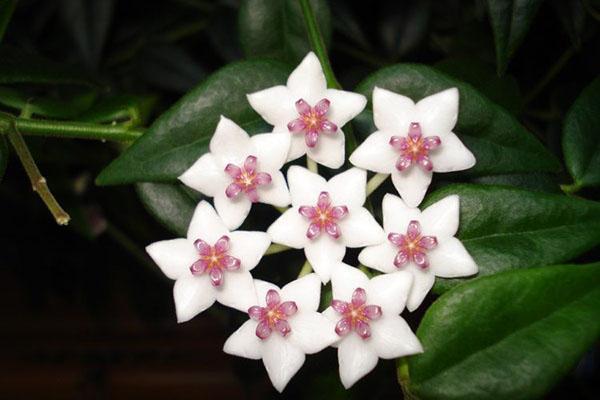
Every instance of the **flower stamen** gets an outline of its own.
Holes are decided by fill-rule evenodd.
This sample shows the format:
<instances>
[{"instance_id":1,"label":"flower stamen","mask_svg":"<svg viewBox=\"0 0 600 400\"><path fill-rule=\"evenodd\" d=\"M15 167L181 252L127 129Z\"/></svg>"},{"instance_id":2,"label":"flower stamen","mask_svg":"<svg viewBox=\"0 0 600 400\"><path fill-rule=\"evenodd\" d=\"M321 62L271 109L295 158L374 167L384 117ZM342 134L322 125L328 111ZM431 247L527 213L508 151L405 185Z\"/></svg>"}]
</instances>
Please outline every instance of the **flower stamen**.
<instances>
[{"instance_id":1,"label":"flower stamen","mask_svg":"<svg viewBox=\"0 0 600 400\"><path fill-rule=\"evenodd\" d=\"M382 312L381 307L377 305L366 305L366 292L363 288L358 288L353 291L351 302L347 302L334 299L331 304L332 308L337 312L343 316L336 324L335 331L339 336L344 336L353 330L364 340L371 336L370 321L381 318Z\"/></svg>"},{"instance_id":2,"label":"flower stamen","mask_svg":"<svg viewBox=\"0 0 600 400\"><path fill-rule=\"evenodd\" d=\"M426 171L432 171L433 164L429 156L429 152L441 145L441 139L437 136L433 136L423 137L419 122L412 122L409 127L408 137L396 136L390 138L389 144L401 154L396 163L396 167L399 171L403 171L409 168L412 164L417 164Z\"/></svg>"},{"instance_id":3,"label":"flower stamen","mask_svg":"<svg viewBox=\"0 0 600 400\"><path fill-rule=\"evenodd\" d=\"M338 239L342 233L337 221L344 217L348 214L348 209L346 205L338 206L332 206L329 192L320 192L316 207L308 206L301 206L298 211L301 215L310 220L309 226L307 230L306 236L312 240L318 237L323 230L331 237L334 239Z\"/></svg>"},{"instance_id":4,"label":"flower stamen","mask_svg":"<svg viewBox=\"0 0 600 400\"><path fill-rule=\"evenodd\" d=\"M398 253L394 259L394 265L399 269L411 260L420 268L425 269L429 267L429 261L426 253L436 247L438 243L436 236L423 236L421 233L421 227L419 221L411 220L408 226L406 235L395 233L389 233L388 240L399 249Z\"/></svg>"},{"instance_id":5,"label":"flower stamen","mask_svg":"<svg viewBox=\"0 0 600 400\"><path fill-rule=\"evenodd\" d=\"M295 102L296 109L300 117L293 120L288 123L288 130L292 133L305 133L305 144L311 148L316 147L320 133L330 133L332 134L337 132L337 125L327 119L326 115L329 109L330 103L328 99L324 98L317 103L313 108L305 100L301 99Z\"/></svg>"},{"instance_id":6,"label":"flower stamen","mask_svg":"<svg viewBox=\"0 0 600 400\"><path fill-rule=\"evenodd\" d=\"M253 202L257 202L259 198L257 187L270 184L272 179L269 173L258 172L257 167L257 158L251 155L246 158L242 168L230 163L225 168L225 172L231 177L233 181L226 189L226 194L228 198L234 198L242 192Z\"/></svg>"},{"instance_id":7,"label":"flower stamen","mask_svg":"<svg viewBox=\"0 0 600 400\"><path fill-rule=\"evenodd\" d=\"M259 322L256 328L256 335L262 340L267 339L273 330L278 331L284 338L291 332L291 328L287 319L297 312L297 304L293 301L281 302L280 297L276 290L270 289L266 295L266 307L253 306L248 309L249 317Z\"/></svg>"},{"instance_id":8,"label":"flower stamen","mask_svg":"<svg viewBox=\"0 0 600 400\"><path fill-rule=\"evenodd\" d=\"M218 287L223 284L225 271L234 271L239 269L241 264L239 259L227 254L229 249L229 237L224 235L212 246L201 239L198 239L193 243L200 256L198 260L191 265L190 270L193 275L201 275L205 273L209 275L212 285Z\"/></svg>"}]
</instances>

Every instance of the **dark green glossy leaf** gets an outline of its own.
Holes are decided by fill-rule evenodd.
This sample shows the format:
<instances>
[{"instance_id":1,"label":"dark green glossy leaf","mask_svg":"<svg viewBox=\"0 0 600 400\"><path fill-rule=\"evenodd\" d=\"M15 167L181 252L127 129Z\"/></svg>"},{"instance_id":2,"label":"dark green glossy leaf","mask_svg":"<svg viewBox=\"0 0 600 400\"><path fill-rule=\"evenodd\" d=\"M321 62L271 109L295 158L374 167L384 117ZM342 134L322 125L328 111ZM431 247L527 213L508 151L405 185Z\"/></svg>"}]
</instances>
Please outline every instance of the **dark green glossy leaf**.
<instances>
[{"instance_id":1,"label":"dark green glossy leaf","mask_svg":"<svg viewBox=\"0 0 600 400\"><path fill-rule=\"evenodd\" d=\"M460 195L460 227L457 235L479 266L479 276L494 274L505 270L553 264L567 261L591 249L600 244L600 203L563 195L537 192L502 186L457 184L446 186L427 197L422 207L426 207L434 202L452 194ZM465 279L438 279L435 288L436 292L442 292Z\"/></svg>"},{"instance_id":2,"label":"dark green glossy leaf","mask_svg":"<svg viewBox=\"0 0 600 400\"><path fill-rule=\"evenodd\" d=\"M534 173L509 174L484 176L472 178L471 182L475 183L493 185L501 185L512 186L517 188L555 193L562 193L555 174L545 173Z\"/></svg>"},{"instance_id":3,"label":"dark green glossy leaf","mask_svg":"<svg viewBox=\"0 0 600 400\"><path fill-rule=\"evenodd\" d=\"M567 168L578 187L600 185L600 77L597 77L589 86L585 88L570 109L565 119L562 144Z\"/></svg>"},{"instance_id":4,"label":"dark green glossy leaf","mask_svg":"<svg viewBox=\"0 0 600 400\"><path fill-rule=\"evenodd\" d=\"M295 64L299 62L311 49L301 9L298 0L248 0L243 3L239 12L239 31L242 47L247 57L268 57ZM330 42L331 32L331 18L329 8L325 0L311 0L310 2L326 44Z\"/></svg>"},{"instance_id":5,"label":"dark green glossy leaf","mask_svg":"<svg viewBox=\"0 0 600 400\"><path fill-rule=\"evenodd\" d=\"M1 42L5 33L15 8L16 4L16 0L3 0L0 4L0 42Z\"/></svg>"},{"instance_id":6,"label":"dark green glossy leaf","mask_svg":"<svg viewBox=\"0 0 600 400\"><path fill-rule=\"evenodd\" d=\"M102 185L141 182L172 182L200 156L205 152L220 115L224 115L241 125L262 124L262 119L250 108L245 94L283 83L289 73L289 67L272 61L253 60L231 64L218 71L204 82L181 99L152 124L149 130L118 158L102 171L96 182Z\"/></svg>"},{"instance_id":7,"label":"dark green glossy leaf","mask_svg":"<svg viewBox=\"0 0 600 400\"><path fill-rule=\"evenodd\" d=\"M577 363L583 354L597 340L600 333L600 263L585 265L565 265L507 272L477 280L461 286L439 298L428 310L416 332L424 347L424 354L409 358L410 392L422 399L526 399L541 398L565 374Z\"/></svg>"},{"instance_id":8,"label":"dark green glossy leaf","mask_svg":"<svg viewBox=\"0 0 600 400\"><path fill-rule=\"evenodd\" d=\"M140 183L135 185L137 193L142 203L148 212L160 223L176 235L180 237L185 237L187 232L188 226L196 206L200 200L200 196L195 192L187 188L183 184L167 183Z\"/></svg>"},{"instance_id":9,"label":"dark green glossy leaf","mask_svg":"<svg viewBox=\"0 0 600 400\"><path fill-rule=\"evenodd\" d=\"M524 38L534 18L541 3L541 0L487 0L488 9L495 41L498 74L503 74L511 57L512 57Z\"/></svg>"},{"instance_id":10,"label":"dark green glossy leaf","mask_svg":"<svg viewBox=\"0 0 600 400\"><path fill-rule=\"evenodd\" d=\"M7 166L9 155L9 151L7 142L4 136L5 135L0 135L0 182L1 182L5 172Z\"/></svg>"},{"instance_id":11,"label":"dark green glossy leaf","mask_svg":"<svg viewBox=\"0 0 600 400\"><path fill-rule=\"evenodd\" d=\"M529 132L509 113L481 94L470 85L452 78L432 68L423 65L409 64L400 64L379 70L369 77L358 86L357 91L370 98L375 85L411 97L414 101L451 87L457 87L460 92L460 106L458 120L455 131L468 148L473 152L477 160L475 167L463 173L467 175L487 175L539 171L556 171L560 167L557 159ZM374 131L370 109L366 110L354 122L363 138ZM369 107L373 107L370 101Z\"/></svg>"},{"instance_id":12,"label":"dark green glossy leaf","mask_svg":"<svg viewBox=\"0 0 600 400\"><path fill-rule=\"evenodd\" d=\"M573 46L577 49L581 48L582 36L585 27L586 11L584 4L584 1L575 1L553 0L551 3L556 13L556 15L571 40Z\"/></svg>"},{"instance_id":13,"label":"dark green glossy leaf","mask_svg":"<svg viewBox=\"0 0 600 400\"><path fill-rule=\"evenodd\" d=\"M152 96L118 95L116 96L102 99L85 112L77 117L78 120L86 122L98 123L131 121L139 124L143 124L147 121L154 106L158 98Z\"/></svg>"},{"instance_id":14,"label":"dark green glossy leaf","mask_svg":"<svg viewBox=\"0 0 600 400\"><path fill-rule=\"evenodd\" d=\"M21 110L27 105L34 115L54 118L69 119L77 116L91 107L96 98L97 94L95 90L89 89L80 92L68 99L64 99L48 97L33 97L27 93L14 89L6 87L0 87L0 104L14 109Z\"/></svg>"}]
</instances>

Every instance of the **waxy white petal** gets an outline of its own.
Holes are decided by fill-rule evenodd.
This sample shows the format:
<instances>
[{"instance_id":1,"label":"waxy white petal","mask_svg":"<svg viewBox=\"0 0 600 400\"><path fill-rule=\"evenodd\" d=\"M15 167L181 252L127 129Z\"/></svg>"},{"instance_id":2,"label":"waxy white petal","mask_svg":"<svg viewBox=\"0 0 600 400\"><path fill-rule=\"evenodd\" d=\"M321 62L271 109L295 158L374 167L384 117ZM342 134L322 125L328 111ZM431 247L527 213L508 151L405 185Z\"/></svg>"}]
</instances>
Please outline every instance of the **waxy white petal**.
<instances>
[{"instance_id":1,"label":"waxy white petal","mask_svg":"<svg viewBox=\"0 0 600 400\"><path fill-rule=\"evenodd\" d=\"M298 347L306 354L313 354L318 352L336 342L339 338L335 332L335 324L320 313L307 311L303 311L300 308L296 315L288 319L292 330L289 336L289 341Z\"/></svg>"},{"instance_id":2,"label":"waxy white petal","mask_svg":"<svg viewBox=\"0 0 600 400\"><path fill-rule=\"evenodd\" d=\"M478 273L478 266L460 241L455 238L449 238L440 242L437 247L428 253L431 272L437 276L445 278L452 278L468 276Z\"/></svg>"},{"instance_id":3,"label":"waxy white petal","mask_svg":"<svg viewBox=\"0 0 600 400\"><path fill-rule=\"evenodd\" d=\"M376 86L373 91L373 116L375 125L379 130L398 135L406 136L411 122L415 122L416 110L415 104L410 98Z\"/></svg>"},{"instance_id":4,"label":"waxy white petal","mask_svg":"<svg viewBox=\"0 0 600 400\"><path fill-rule=\"evenodd\" d=\"M267 232L270 236L273 242L285 245L297 249L304 248L309 241L305 234L310 223L298 212L298 207L292 207L284 212L268 229Z\"/></svg>"},{"instance_id":5,"label":"waxy white petal","mask_svg":"<svg viewBox=\"0 0 600 400\"><path fill-rule=\"evenodd\" d=\"M366 289L368 287L369 281L368 277L361 271L358 268L352 267L346 264L340 262L335 265L331 274L333 299L348 301L350 300L355 289L360 288Z\"/></svg>"},{"instance_id":6,"label":"waxy white petal","mask_svg":"<svg viewBox=\"0 0 600 400\"><path fill-rule=\"evenodd\" d=\"M459 93L457 88L451 88L424 98L417 102L416 107L418 118L415 122L419 122L424 136L440 136L442 139L442 143L444 143L445 135L455 127L458 115L459 97Z\"/></svg>"},{"instance_id":7,"label":"waxy white petal","mask_svg":"<svg viewBox=\"0 0 600 400\"><path fill-rule=\"evenodd\" d=\"M268 133L255 135L250 138L251 146L254 150L252 155L256 156L258 161L258 170L262 172L271 173L280 170L287 160L287 154L289 150L290 143L290 139L289 135L283 135L275 133Z\"/></svg>"},{"instance_id":8,"label":"waxy white petal","mask_svg":"<svg viewBox=\"0 0 600 400\"><path fill-rule=\"evenodd\" d=\"M340 378L343 386L347 389L363 377L374 369L378 362L378 356L374 350L364 344L362 339L357 335L352 333L344 338L338 345L338 357Z\"/></svg>"},{"instance_id":9,"label":"waxy white petal","mask_svg":"<svg viewBox=\"0 0 600 400\"><path fill-rule=\"evenodd\" d=\"M247 151L250 146L250 139L247 133L233 121L223 116L222 115L209 145L210 152L227 163L231 162L237 164L242 163L245 158Z\"/></svg>"},{"instance_id":10,"label":"waxy white petal","mask_svg":"<svg viewBox=\"0 0 600 400\"><path fill-rule=\"evenodd\" d=\"M387 316L400 314L404 309L411 286L413 282L413 277L411 273L406 271L400 271L392 273L380 275L375 277L370 280L367 288L365 288L367 292L367 303L379 305L382 309L383 314L387 319Z\"/></svg>"},{"instance_id":11,"label":"waxy white petal","mask_svg":"<svg viewBox=\"0 0 600 400\"><path fill-rule=\"evenodd\" d=\"M290 205L291 199L287 185L283 173L279 171L271 173L272 182L268 185L262 186L263 185L257 187L260 202L273 205L277 207L284 207Z\"/></svg>"},{"instance_id":12,"label":"waxy white petal","mask_svg":"<svg viewBox=\"0 0 600 400\"><path fill-rule=\"evenodd\" d=\"M332 134L326 133L320 134L316 146L312 148L308 147L305 149L308 156L317 163L332 169L338 169L343 165L345 158L345 135L343 131L338 128L337 132ZM301 135L303 139L304 141L304 135Z\"/></svg>"},{"instance_id":13,"label":"waxy white petal","mask_svg":"<svg viewBox=\"0 0 600 400\"><path fill-rule=\"evenodd\" d=\"M286 124L295 118L297 114L294 104L297 99L292 94L286 86L280 85L269 88L247 95L247 98L252 108L267 122L272 125L281 125Z\"/></svg>"},{"instance_id":14,"label":"waxy white petal","mask_svg":"<svg viewBox=\"0 0 600 400\"><path fill-rule=\"evenodd\" d=\"M330 100L331 104L327 115L328 119L336 124L340 128L341 128L361 112L365 107L367 103L366 97L360 94L336 89L327 89L324 97Z\"/></svg>"},{"instance_id":15,"label":"waxy white petal","mask_svg":"<svg viewBox=\"0 0 600 400\"><path fill-rule=\"evenodd\" d=\"M460 203L458 195L450 195L438 201L425 209L419 218L422 228L422 235L432 235L438 237L438 239L454 236L458 230L459 222L459 207Z\"/></svg>"},{"instance_id":16,"label":"waxy white petal","mask_svg":"<svg viewBox=\"0 0 600 400\"><path fill-rule=\"evenodd\" d=\"M393 261L398 251L399 250L386 239L386 241L378 245L365 247L359 254L358 259L360 263L370 268L375 269L384 273L392 273L398 271L398 270L393 263Z\"/></svg>"},{"instance_id":17,"label":"waxy white petal","mask_svg":"<svg viewBox=\"0 0 600 400\"><path fill-rule=\"evenodd\" d=\"M210 307L215 302L216 294L210 282L208 275L195 276L190 273L189 276L181 277L175 282L173 293L176 309L177 321L180 323L188 321L198 314Z\"/></svg>"},{"instance_id":18,"label":"waxy white petal","mask_svg":"<svg viewBox=\"0 0 600 400\"><path fill-rule=\"evenodd\" d=\"M295 98L294 102L301 98L308 102L312 106L322 99L327 87L325 77L320 63L316 55L312 52L309 52L302 61L290 75L287 81L287 86Z\"/></svg>"},{"instance_id":19,"label":"waxy white petal","mask_svg":"<svg viewBox=\"0 0 600 400\"><path fill-rule=\"evenodd\" d=\"M433 164L433 172L450 172L468 169L474 166L477 161L471 151L467 148L453 132L449 132L443 136L441 145L430 153L430 158Z\"/></svg>"},{"instance_id":20,"label":"waxy white petal","mask_svg":"<svg viewBox=\"0 0 600 400\"><path fill-rule=\"evenodd\" d=\"M322 232L320 236L313 240L309 240L305 246L305 255L312 267L324 284L330 280L331 275L331 271L337 263L339 263L344 257L346 250L344 243L340 240L336 240L329 237L326 233Z\"/></svg>"},{"instance_id":21,"label":"waxy white petal","mask_svg":"<svg viewBox=\"0 0 600 400\"><path fill-rule=\"evenodd\" d=\"M295 280L289 283L282 288L280 294L283 301L295 301L300 311L307 312L311 311L316 312L318 308L319 304L321 289L321 282L317 275L313 273L311 273Z\"/></svg>"},{"instance_id":22,"label":"waxy white petal","mask_svg":"<svg viewBox=\"0 0 600 400\"><path fill-rule=\"evenodd\" d=\"M228 354L251 359L257 360L262 358L262 345L261 340L255 335L257 322L253 320L248 320L229 337L224 344L223 351Z\"/></svg>"},{"instance_id":23,"label":"waxy white petal","mask_svg":"<svg viewBox=\"0 0 600 400\"><path fill-rule=\"evenodd\" d=\"M384 231L367 209L361 207L351 209L347 216L337 221L343 235L340 238L346 246L351 248L368 246L380 243L386 239Z\"/></svg>"},{"instance_id":24,"label":"waxy white petal","mask_svg":"<svg viewBox=\"0 0 600 400\"><path fill-rule=\"evenodd\" d=\"M224 191L228 177L224 171L220 163L218 163L214 155L210 153L206 153L199 158L195 163L178 178L182 182L187 186L196 190L209 197L214 197L217 192Z\"/></svg>"},{"instance_id":25,"label":"waxy white petal","mask_svg":"<svg viewBox=\"0 0 600 400\"><path fill-rule=\"evenodd\" d=\"M435 275L428 269L424 270L410 263L405 266L406 270L412 272L413 276L413 282L407 302L406 307L411 312L417 309L433 286L435 279Z\"/></svg>"},{"instance_id":26,"label":"waxy white petal","mask_svg":"<svg viewBox=\"0 0 600 400\"><path fill-rule=\"evenodd\" d=\"M432 178L432 172L425 171L417 165L413 165L406 170L402 171L395 170L391 175L393 184L405 202L410 207L416 207L420 204L426 193Z\"/></svg>"},{"instance_id":27,"label":"waxy white petal","mask_svg":"<svg viewBox=\"0 0 600 400\"><path fill-rule=\"evenodd\" d=\"M193 242L198 239L201 239L212 245L221 237L229 234L229 231L213 207L208 202L203 200L198 205L195 210L188 229L187 238Z\"/></svg>"},{"instance_id":28,"label":"waxy white petal","mask_svg":"<svg viewBox=\"0 0 600 400\"><path fill-rule=\"evenodd\" d=\"M424 352L421 344L404 319L397 315L389 315L384 318L371 322L372 329L372 337L369 339L371 348L376 352L379 358L386 359L392 359Z\"/></svg>"},{"instance_id":29,"label":"waxy white petal","mask_svg":"<svg viewBox=\"0 0 600 400\"><path fill-rule=\"evenodd\" d=\"M405 234L409 223L413 220L421 220L421 212L419 209L410 207L398 196L389 193L384 196L382 204L383 219L384 229L387 234L392 232Z\"/></svg>"},{"instance_id":30,"label":"waxy white petal","mask_svg":"<svg viewBox=\"0 0 600 400\"><path fill-rule=\"evenodd\" d=\"M288 183L292 200L292 206L297 207L307 205L314 206L317 202L319 193L328 189L327 183L325 179L319 175L312 172L305 168L298 166L290 166L287 173Z\"/></svg>"},{"instance_id":31,"label":"waxy white petal","mask_svg":"<svg viewBox=\"0 0 600 400\"><path fill-rule=\"evenodd\" d=\"M305 360L305 353L289 341L278 334L271 334L268 339L263 342L263 362L272 383L276 390L282 392L287 384L302 366Z\"/></svg>"},{"instance_id":32,"label":"waxy white petal","mask_svg":"<svg viewBox=\"0 0 600 400\"><path fill-rule=\"evenodd\" d=\"M257 304L257 298L254 283L251 275L249 272L242 270L236 271L226 271L224 277L223 284L219 287L214 289L217 301L225 306L233 308L243 312L247 312L248 308Z\"/></svg>"},{"instance_id":33,"label":"waxy white petal","mask_svg":"<svg viewBox=\"0 0 600 400\"><path fill-rule=\"evenodd\" d=\"M156 263L167 277L174 280L186 274L190 274L190 267L199 257L195 248L189 240L180 238L176 239L160 241L147 246L146 250L155 263Z\"/></svg>"},{"instance_id":34,"label":"waxy white petal","mask_svg":"<svg viewBox=\"0 0 600 400\"><path fill-rule=\"evenodd\" d=\"M214 199L215 207L219 215L228 229L232 230L238 228L244 221L249 214L252 206L252 203L244 193L241 193L234 198L229 198L224 191L215 194Z\"/></svg>"},{"instance_id":35,"label":"waxy white petal","mask_svg":"<svg viewBox=\"0 0 600 400\"><path fill-rule=\"evenodd\" d=\"M389 143L392 134L380 131L376 131L367 137L367 138L350 156L349 161L354 165L361 168L379 173L390 173L395 170L395 165L399 155L392 147Z\"/></svg>"},{"instance_id":36,"label":"waxy white petal","mask_svg":"<svg viewBox=\"0 0 600 400\"><path fill-rule=\"evenodd\" d=\"M266 232L252 231L237 231L229 233L230 245L228 254L237 258L241 261L241 268L247 271L252 270L259 262L270 245L271 243L270 237Z\"/></svg>"},{"instance_id":37,"label":"waxy white petal","mask_svg":"<svg viewBox=\"0 0 600 400\"><path fill-rule=\"evenodd\" d=\"M305 135L302 133L293 134L288 132L288 134L290 137L290 149L289 149L287 161L292 161L297 159L301 157L307 153L307 147L305 141ZM278 129L274 130L274 132L278 132L283 131L283 127ZM284 129L287 130L287 125Z\"/></svg>"},{"instance_id":38,"label":"waxy white petal","mask_svg":"<svg viewBox=\"0 0 600 400\"><path fill-rule=\"evenodd\" d=\"M366 190L367 174L365 170L358 168L351 168L343 172L334 176L327 182L327 186L333 205L345 205L350 208L358 207L362 207L366 198Z\"/></svg>"}]
</instances>

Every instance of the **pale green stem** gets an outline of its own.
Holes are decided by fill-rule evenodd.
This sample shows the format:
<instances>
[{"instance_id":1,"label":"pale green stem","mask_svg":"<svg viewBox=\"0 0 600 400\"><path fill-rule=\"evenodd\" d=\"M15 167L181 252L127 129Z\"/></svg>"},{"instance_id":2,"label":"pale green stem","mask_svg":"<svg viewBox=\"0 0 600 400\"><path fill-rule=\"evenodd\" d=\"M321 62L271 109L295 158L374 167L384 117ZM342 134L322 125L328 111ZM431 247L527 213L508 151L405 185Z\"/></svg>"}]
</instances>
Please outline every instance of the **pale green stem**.
<instances>
[{"instance_id":1,"label":"pale green stem","mask_svg":"<svg viewBox=\"0 0 600 400\"><path fill-rule=\"evenodd\" d=\"M389 174L388 174L379 173L375 175L368 181L366 189L366 195L368 196L374 192L389 176Z\"/></svg>"},{"instance_id":2,"label":"pale green stem","mask_svg":"<svg viewBox=\"0 0 600 400\"><path fill-rule=\"evenodd\" d=\"M312 268L311 264L307 260L304 264L298 275L298 279L299 278L308 274L312 272Z\"/></svg>"},{"instance_id":3,"label":"pale green stem","mask_svg":"<svg viewBox=\"0 0 600 400\"><path fill-rule=\"evenodd\" d=\"M275 254L289 250L291 250L291 248L287 246L279 244L274 243L269 246L269 247L264 254L267 255Z\"/></svg>"},{"instance_id":4,"label":"pale green stem","mask_svg":"<svg viewBox=\"0 0 600 400\"><path fill-rule=\"evenodd\" d=\"M313 160L307 155L306 160L307 168L312 172L318 174L318 167L317 163Z\"/></svg>"},{"instance_id":5,"label":"pale green stem","mask_svg":"<svg viewBox=\"0 0 600 400\"><path fill-rule=\"evenodd\" d=\"M571 195L572 195L579 191L582 187L581 183L575 182L572 184L566 184L560 185L561 190L566 194Z\"/></svg>"}]
</instances>

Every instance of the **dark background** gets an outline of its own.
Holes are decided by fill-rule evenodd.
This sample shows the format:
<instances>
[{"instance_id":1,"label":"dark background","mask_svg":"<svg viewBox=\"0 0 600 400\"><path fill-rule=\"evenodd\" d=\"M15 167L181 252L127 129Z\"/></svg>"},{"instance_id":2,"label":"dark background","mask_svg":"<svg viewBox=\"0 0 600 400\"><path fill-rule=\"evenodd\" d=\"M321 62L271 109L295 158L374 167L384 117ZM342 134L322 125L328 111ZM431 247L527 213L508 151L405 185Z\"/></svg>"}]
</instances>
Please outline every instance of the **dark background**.
<instances>
[{"instance_id":1,"label":"dark background","mask_svg":"<svg viewBox=\"0 0 600 400\"><path fill-rule=\"evenodd\" d=\"M69 227L58 227L32 189L16 157L12 156L0 190L0 399L64 398L87 399L122 398L260 398L275 395L261 363L234 358L220 351L225 340L245 317L218 305L183 325L176 324L171 283L146 256L142 248L153 241L174 237L146 213L132 186L98 188L92 183L99 171L118 155L119 145L95 142L26 138L55 195L74 218ZM236 33L238 1L202 1L188 0L140 1L21 0L3 43L79 68L103 84L106 93L125 93L151 97L155 100L149 122L218 67L243 57ZM490 25L483 1L370 1L349 5L342 1L331 2L334 31L331 52L332 65L344 87L349 89L375 69L398 62L436 63L449 59L470 63L494 75L495 55ZM517 96L512 100L521 120L560 158L561 121L568 106L600 70L598 27L600 8L592 2L565 1L545 1L501 84L514 85ZM335 349L310 357L284 393L290 397L324 398L401 398L393 361L380 361L376 370L346 393L338 382ZM555 388L548 398L598 398L598 351L592 349L572 372ZM526 105L522 101L557 60L571 48L573 53L550 83ZM269 257L268 267L299 270L301 253L293 252ZM404 315L416 329L420 315ZM565 172L555 178L557 183L570 183ZM264 208L265 224L275 218ZM565 15L578 22L570 27ZM597 193L586 191L585 196L597 198Z\"/></svg>"}]
</instances>

